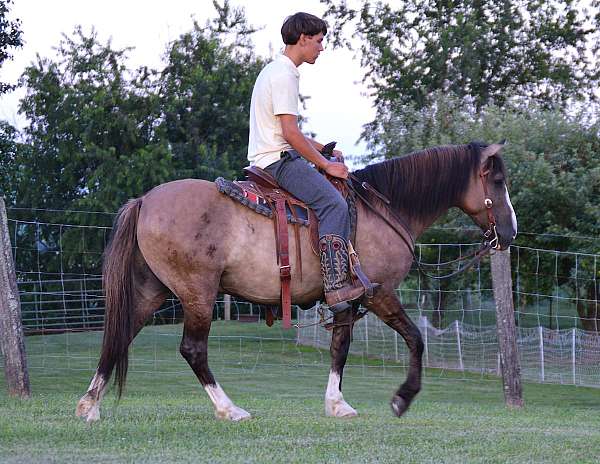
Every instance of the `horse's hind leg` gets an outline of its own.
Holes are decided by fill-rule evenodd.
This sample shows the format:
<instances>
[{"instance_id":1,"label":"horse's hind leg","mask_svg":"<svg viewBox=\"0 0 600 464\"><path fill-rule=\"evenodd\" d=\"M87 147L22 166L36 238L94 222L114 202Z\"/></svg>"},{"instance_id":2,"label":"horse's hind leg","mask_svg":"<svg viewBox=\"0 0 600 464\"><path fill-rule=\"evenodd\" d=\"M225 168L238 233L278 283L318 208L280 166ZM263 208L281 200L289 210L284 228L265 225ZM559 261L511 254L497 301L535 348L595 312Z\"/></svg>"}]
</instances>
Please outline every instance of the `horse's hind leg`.
<instances>
[{"instance_id":1,"label":"horse's hind leg","mask_svg":"<svg viewBox=\"0 0 600 464\"><path fill-rule=\"evenodd\" d=\"M327 416L338 417L352 417L357 415L357 411L344 400L341 389L342 385L343 370L346 362L351 340L352 327L351 323L352 319L352 311L345 311L334 315L334 326L330 348L330 353L332 359L325 399L325 410Z\"/></svg>"},{"instance_id":2,"label":"horse's hind leg","mask_svg":"<svg viewBox=\"0 0 600 464\"><path fill-rule=\"evenodd\" d=\"M422 356L424 347L421 334L418 328L407 315L403 309L393 289L380 288L376 294L372 303L367 306L372 311L389 326L398 332L404 339L409 349L409 366L406 380L397 390L391 401L391 407L395 415L399 417L406 411L421 388L422 364Z\"/></svg>"},{"instance_id":3,"label":"horse's hind leg","mask_svg":"<svg viewBox=\"0 0 600 464\"><path fill-rule=\"evenodd\" d=\"M159 281L145 264L138 261L138 265L136 274L134 278L136 284L135 295L133 327L133 334L131 340L138 334L146 322L165 300L169 290ZM86 394L82 397L78 403L76 411L76 415L84 419L88 422L97 421L100 417L100 404L105 393L108 381L108 376L106 372L102 372L97 369L87 390Z\"/></svg>"},{"instance_id":4,"label":"horse's hind leg","mask_svg":"<svg viewBox=\"0 0 600 464\"><path fill-rule=\"evenodd\" d=\"M240 421L251 417L248 412L234 405L215 379L208 365L208 337L212 319L213 306L216 298L216 293L204 300L202 294L181 298L184 309L184 327L183 336L179 350L194 372L210 398L215 408L215 416L220 419L235 421Z\"/></svg>"}]
</instances>

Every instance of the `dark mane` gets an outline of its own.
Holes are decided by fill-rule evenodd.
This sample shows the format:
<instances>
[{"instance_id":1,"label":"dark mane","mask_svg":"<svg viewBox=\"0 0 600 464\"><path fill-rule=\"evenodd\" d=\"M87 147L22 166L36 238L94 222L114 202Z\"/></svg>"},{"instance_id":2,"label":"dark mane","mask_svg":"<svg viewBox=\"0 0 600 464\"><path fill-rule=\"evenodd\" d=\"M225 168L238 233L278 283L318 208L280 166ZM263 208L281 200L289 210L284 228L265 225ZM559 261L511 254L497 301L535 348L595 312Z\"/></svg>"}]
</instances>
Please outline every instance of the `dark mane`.
<instances>
[{"instance_id":1,"label":"dark mane","mask_svg":"<svg viewBox=\"0 0 600 464\"><path fill-rule=\"evenodd\" d=\"M442 146L430 148L368 166L353 173L357 178L370 184L390 200L394 209L400 212L426 217L438 214L455 205L465 192L469 184L470 178L479 171L481 149L486 146L477 142L466 145ZM502 169L501 162L493 164Z\"/></svg>"}]
</instances>

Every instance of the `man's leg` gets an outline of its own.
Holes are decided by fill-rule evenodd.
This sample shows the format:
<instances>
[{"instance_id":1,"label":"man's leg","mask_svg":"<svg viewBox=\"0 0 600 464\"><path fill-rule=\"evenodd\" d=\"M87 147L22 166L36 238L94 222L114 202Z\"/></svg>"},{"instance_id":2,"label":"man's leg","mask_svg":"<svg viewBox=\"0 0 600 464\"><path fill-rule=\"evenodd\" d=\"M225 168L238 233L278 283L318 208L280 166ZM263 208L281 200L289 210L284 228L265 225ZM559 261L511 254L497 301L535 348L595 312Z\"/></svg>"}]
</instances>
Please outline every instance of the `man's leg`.
<instances>
[{"instance_id":1,"label":"man's leg","mask_svg":"<svg viewBox=\"0 0 600 464\"><path fill-rule=\"evenodd\" d=\"M295 152L288 152L281 160L265 168L276 179L280 186L308 205L316 213L319 223L321 270L323 275L326 301L333 312L342 311L351 307L347 302L361 297L365 291L362 285L354 285L350 278L349 259L347 243L350 230L350 222L347 204L345 200L339 192L328 180Z\"/></svg>"},{"instance_id":2,"label":"man's leg","mask_svg":"<svg viewBox=\"0 0 600 464\"><path fill-rule=\"evenodd\" d=\"M347 204L345 200L339 192L327 179L295 152L286 152L281 160L268 166L264 169L275 178L280 186L305 203L315 212L319 221L319 237L331 234L341 236L344 240L348 239L350 231L350 222Z\"/></svg>"}]
</instances>

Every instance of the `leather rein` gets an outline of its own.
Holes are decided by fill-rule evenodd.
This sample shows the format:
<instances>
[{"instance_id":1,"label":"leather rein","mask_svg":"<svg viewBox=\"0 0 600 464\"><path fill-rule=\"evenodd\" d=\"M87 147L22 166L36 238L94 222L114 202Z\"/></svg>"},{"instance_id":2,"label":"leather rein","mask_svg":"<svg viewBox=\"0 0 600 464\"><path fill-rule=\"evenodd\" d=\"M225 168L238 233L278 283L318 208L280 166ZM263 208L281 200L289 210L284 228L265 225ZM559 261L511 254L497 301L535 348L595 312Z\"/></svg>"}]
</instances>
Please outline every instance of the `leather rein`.
<instances>
[{"instance_id":1,"label":"leather rein","mask_svg":"<svg viewBox=\"0 0 600 464\"><path fill-rule=\"evenodd\" d=\"M489 169L483 170L483 167L479 172L479 177L482 183L484 194L484 205L487 212L488 224L488 228L484 233L484 240L480 248L471 254L443 263L434 264L421 262L415 253L415 241L406 222L397 214L392 210L390 200L365 181L361 181L354 175L349 172L349 178L353 181L361 185L363 189L375 195L385 206L387 215L391 216L401 226L402 230L377 208L354 187L353 182L348 182L349 187L363 203L401 237L410 251L416 264L417 270L426 277L437 280L444 280L455 276L465 271L470 268L493 249L499 249L499 238L497 234L495 217L492 210L493 202L489 196L486 181L490 171ZM466 264L449 274L441 276L432 275L426 272L422 267L436 267L460 262L468 260Z\"/></svg>"}]
</instances>

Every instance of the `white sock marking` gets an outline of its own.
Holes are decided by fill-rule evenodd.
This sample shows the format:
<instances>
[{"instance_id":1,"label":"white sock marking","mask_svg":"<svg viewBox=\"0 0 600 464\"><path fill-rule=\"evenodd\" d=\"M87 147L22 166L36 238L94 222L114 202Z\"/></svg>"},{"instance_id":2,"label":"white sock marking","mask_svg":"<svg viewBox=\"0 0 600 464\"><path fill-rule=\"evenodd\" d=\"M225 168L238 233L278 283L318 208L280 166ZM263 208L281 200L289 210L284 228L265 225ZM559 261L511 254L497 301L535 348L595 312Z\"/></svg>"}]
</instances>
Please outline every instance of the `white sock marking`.
<instances>
[{"instance_id":1,"label":"white sock marking","mask_svg":"<svg viewBox=\"0 0 600 464\"><path fill-rule=\"evenodd\" d=\"M91 382L85 395L80 400L77 407L76 415L85 419L88 423L99 420L100 416L100 404L105 392L106 386L106 382L103 376L100 375L96 372Z\"/></svg>"},{"instance_id":2,"label":"white sock marking","mask_svg":"<svg viewBox=\"0 0 600 464\"><path fill-rule=\"evenodd\" d=\"M225 393L219 384L217 382L214 386L210 385L206 385L204 388L212 402L215 408L215 416L220 419L225 419L233 421L240 421L251 417L248 412L234 405L234 404Z\"/></svg>"},{"instance_id":3,"label":"white sock marking","mask_svg":"<svg viewBox=\"0 0 600 464\"><path fill-rule=\"evenodd\" d=\"M352 417L357 415L357 412L344 400L343 395L339 387L340 383L340 378L339 374L332 371L330 371L328 383L325 398L325 408L327 416L340 417Z\"/></svg>"},{"instance_id":4,"label":"white sock marking","mask_svg":"<svg viewBox=\"0 0 600 464\"><path fill-rule=\"evenodd\" d=\"M326 401L332 401L334 402L344 398L339 388L340 380L340 375L330 370L328 383L326 393Z\"/></svg>"}]
</instances>

